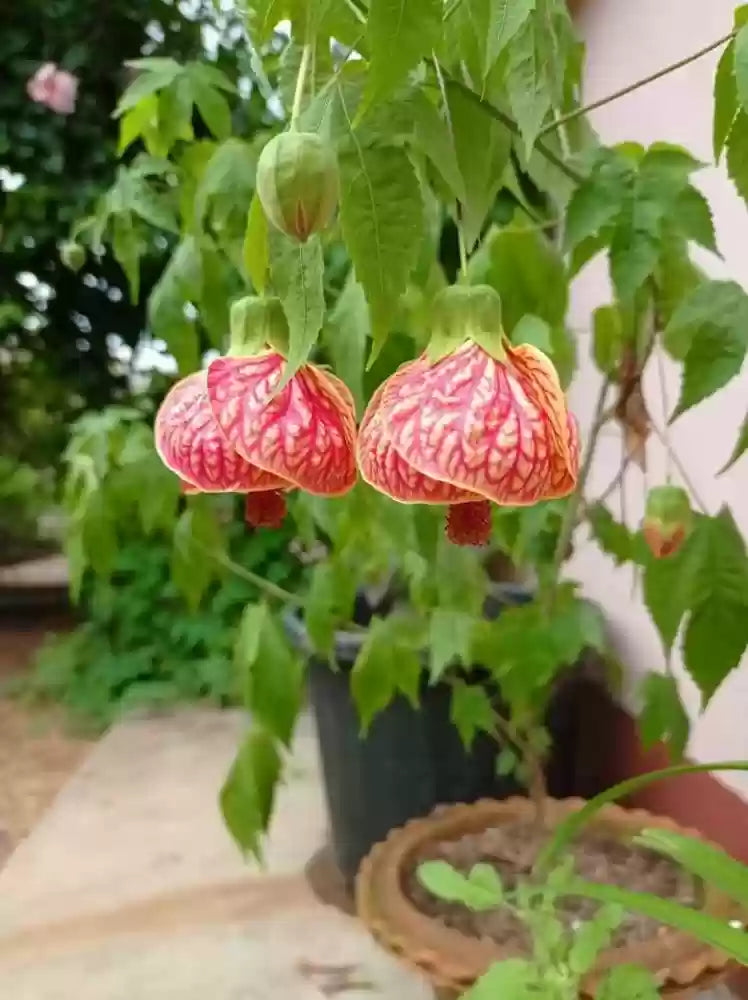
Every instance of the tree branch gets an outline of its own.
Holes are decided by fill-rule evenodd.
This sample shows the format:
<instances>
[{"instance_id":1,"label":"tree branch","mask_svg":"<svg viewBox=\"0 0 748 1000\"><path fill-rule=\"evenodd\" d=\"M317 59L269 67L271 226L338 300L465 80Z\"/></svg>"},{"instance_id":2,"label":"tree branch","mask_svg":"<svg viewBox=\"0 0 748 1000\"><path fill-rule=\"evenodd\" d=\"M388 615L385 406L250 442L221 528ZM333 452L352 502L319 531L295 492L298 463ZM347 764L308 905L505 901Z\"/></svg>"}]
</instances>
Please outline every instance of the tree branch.
<instances>
[{"instance_id":1,"label":"tree branch","mask_svg":"<svg viewBox=\"0 0 748 1000\"><path fill-rule=\"evenodd\" d=\"M540 131L541 137L554 131L567 123L585 115L591 111L615 101L695 61L730 41L736 33L731 31L729 34L713 42L690 55L614 92L587 105L575 109L565 115L561 116Z\"/></svg>"}]
</instances>

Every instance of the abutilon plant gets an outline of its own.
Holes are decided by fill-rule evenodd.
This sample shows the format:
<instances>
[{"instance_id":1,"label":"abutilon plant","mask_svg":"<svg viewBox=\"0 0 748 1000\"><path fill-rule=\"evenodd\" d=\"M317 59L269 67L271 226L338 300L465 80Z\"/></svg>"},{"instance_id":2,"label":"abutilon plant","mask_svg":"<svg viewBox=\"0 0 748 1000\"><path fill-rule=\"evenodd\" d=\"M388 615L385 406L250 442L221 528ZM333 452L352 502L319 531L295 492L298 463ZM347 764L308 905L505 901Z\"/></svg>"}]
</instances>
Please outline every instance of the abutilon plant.
<instances>
[{"instance_id":1,"label":"abutilon plant","mask_svg":"<svg viewBox=\"0 0 748 1000\"><path fill-rule=\"evenodd\" d=\"M285 492L298 488L318 496L339 496L349 491L356 482L355 444L356 432L354 401L343 381L315 365L307 363L284 383L287 326L279 300L249 298L238 301L232 309L232 344L228 355L214 360L206 370L187 376L171 388L158 412L155 424L156 448L165 465L180 477L185 492L236 492L246 494L245 520L252 526L278 527L286 514Z\"/></svg>"},{"instance_id":2,"label":"abutilon plant","mask_svg":"<svg viewBox=\"0 0 748 1000\"><path fill-rule=\"evenodd\" d=\"M527 505L568 495L575 488L579 461L578 432L574 418L567 412L565 398L552 362L532 345L512 346L502 331L500 298L489 286L451 286L435 298L430 346L422 356L401 366L375 393L362 420L356 449L362 477L377 490L402 503L448 504L447 535L456 544L477 545L488 543L491 528L490 505Z\"/></svg>"}]
</instances>

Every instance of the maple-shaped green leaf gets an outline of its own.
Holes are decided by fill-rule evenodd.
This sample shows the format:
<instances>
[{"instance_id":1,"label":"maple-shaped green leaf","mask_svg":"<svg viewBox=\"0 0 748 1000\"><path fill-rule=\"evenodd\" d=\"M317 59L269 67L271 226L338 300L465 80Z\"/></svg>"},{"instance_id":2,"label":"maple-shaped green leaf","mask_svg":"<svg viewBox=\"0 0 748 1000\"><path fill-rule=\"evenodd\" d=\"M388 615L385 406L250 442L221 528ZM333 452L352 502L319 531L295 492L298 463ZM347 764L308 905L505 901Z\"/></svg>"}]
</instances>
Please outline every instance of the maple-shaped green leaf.
<instances>
[{"instance_id":1,"label":"maple-shaped green leaf","mask_svg":"<svg viewBox=\"0 0 748 1000\"><path fill-rule=\"evenodd\" d=\"M671 318L664 332L664 344L671 356L681 361L685 358L701 331L716 327L736 337L748 329L748 296L740 285L732 281L705 281L681 302Z\"/></svg>"},{"instance_id":2,"label":"maple-shaped green leaf","mask_svg":"<svg viewBox=\"0 0 748 1000\"><path fill-rule=\"evenodd\" d=\"M415 264L423 235L423 209L421 189L412 164L406 152L400 147L364 147L360 145L354 151L340 156L341 192L340 216L343 236L355 268L356 276L364 289L371 313L373 345L371 355L376 356L387 337L391 323L397 311L398 299L407 286L409 274Z\"/></svg>"},{"instance_id":3,"label":"maple-shaped green leaf","mask_svg":"<svg viewBox=\"0 0 748 1000\"><path fill-rule=\"evenodd\" d=\"M735 118L726 141L727 153L727 171L741 197L748 202L748 112L740 110Z\"/></svg>"},{"instance_id":4,"label":"maple-shaped green leaf","mask_svg":"<svg viewBox=\"0 0 748 1000\"><path fill-rule=\"evenodd\" d=\"M637 172L632 186L622 203L610 242L610 265L611 277L621 302L630 303L640 288L656 269L661 249L665 220L670 214L679 220L681 212L679 200L688 189L690 174L701 165L685 150L663 143L655 143L647 149L637 164Z\"/></svg>"},{"instance_id":5,"label":"maple-shaped green leaf","mask_svg":"<svg viewBox=\"0 0 748 1000\"><path fill-rule=\"evenodd\" d=\"M724 50L718 64L714 81L713 153L715 161L719 160L738 108L737 90L735 72L735 44L732 40Z\"/></svg>"},{"instance_id":6,"label":"maple-shaped green leaf","mask_svg":"<svg viewBox=\"0 0 748 1000\"><path fill-rule=\"evenodd\" d=\"M528 344L534 346L548 355L552 355L553 347L551 327L540 317L528 313L521 317L512 332L512 342L516 344Z\"/></svg>"},{"instance_id":7,"label":"maple-shaped green leaf","mask_svg":"<svg viewBox=\"0 0 748 1000\"><path fill-rule=\"evenodd\" d=\"M257 156L254 150L248 143L236 138L231 138L216 146L202 173L195 195L195 217L198 225L202 225L211 202L220 202L223 215L226 203L239 209L243 217L247 204L252 197Z\"/></svg>"},{"instance_id":8,"label":"maple-shaped green leaf","mask_svg":"<svg viewBox=\"0 0 748 1000\"><path fill-rule=\"evenodd\" d=\"M121 96L114 113L114 117L119 117L138 104L141 100L170 85L183 72L183 67L171 57L148 61L140 60L127 63L128 67L137 71L137 75Z\"/></svg>"},{"instance_id":9,"label":"maple-shaped green leaf","mask_svg":"<svg viewBox=\"0 0 748 1000\"><path fill-rule=\"evenodd\" d=\"M254 42L260 44L267 42L272 36L273 30L281 20L299 13L295 8L290 6L289 0L253 0L247 6L247 20L250 33Z\"/></svg>"},{"instance_id":10,"label":"maple-shaped green leaf","mask_svg":"<svg viewBox=\"0 0 748 1000\"><path fill-rule=\"evenodd\" d=\"M680 304L686 298L702 283L706 280L706 275L691 259L689 245L683 234L672 221L667 221L663 228L663 235L658 262L651 285L656 313L662 325L667 327Z\"/></svg>"},{"instance_id":11,"label":"maple-shaped green leaf","mask_svg":"<svg viewBox=\"0 0 748 1000\"><path fill-rule=\"evenodd\" d=\"M666 558L655 558L647 549L644 557L643 594L646 607L657 628L666 652L671 649L683 619L693 604L696 582L701 563L701 552L698 536L699 525L677 553Z\"/></svg>"},{"instance_id":12,"label":"maple-shaped green leaf","mask_svg":"<svg viewBox=\"0 0 748 1000\"><path fill-rule=\"evenodd\" d=\"M708 281L701 284L679 305L669 322L664 334L665 347L672 356L684 360L684 365L680 398L671 420L728 383L740 371L748 344L748 296L736 282Z\"/></svg>"},{"instance_id":13,"label":"maple-shaped green leaf","mask_svg":"<svg viewBox=\"0 0 748 1000\"><path fill-rule=\"evenodd\" d=\"M602 229L613 222L621 210L622 205L633 185L635 172L632 162L618 150L603 148L596 153L588 176L576 189L567 207L564 235L566 246L572 250L578 247L585 241L597 236Z\"/></svg>"},{"instance_id":14,"label":"maple-shaped green leaf","mask_svg":"<svg viewBox=\"0 0 748 1000\"><path fill-rule=\"evenodd\" d=\"M267 828L272 813L275 791L281 772L281 758L275 741L271 735L255 724L244 740L232 765L220 793L221 810L228 830L242 851L252 853L260 861L261 855L260 838Z\"/></svg>"},{"instance_id":15,"label":"maple-shaped green leaf","mask_svg":"<svg viewBox=\"0 0 748 1000\"><path fill-rule=\"evenodd\" d=\"M617 566L635 559L637 551L636 538L625 525L615 520L610 512L604 504L598 503L591 505L587 508L586 514L594 539L605 553L613 557Z\"/></svg>"},{"instance_id":16,"label":"maple-shaped green leaf","mask_svg":"<svg viewBox=\"0 0 748 1000\"><path fill-rule=\"evenodd\" d=\"M316 565L312 574L304 608L304 622L315 649L327 655L331 652L336 628L348 622L352 617L355 594L355 582L348 568L333 560L328 560Z\"/></svg>"},{"instance_id":17,"label":"maple-shaped green leaf","mask_svg":"<svg viewBox=\"0 0 748 1000\"><path fill-rule=\"evenodd\" d=\"M471 281L490 285L498 291L502 301L502 323L510 335L518 322L527 314L532 314L554 327L563 324L568 302L568 279L563 258L554 245L538 228L515 221L505 228L490 230L470 262L469 271Z\"/></svg>"},{"instance_id":18,"label":"maple-shaped green leaf","mask_svg":"<svg viewBox=\"0 0 748 1000\"><path fill-rule=\"evenodd\" d=\"M465 666L469 665L471 638L474 621L472 615L448 609L436 608L430 618L429 633L430 676L432 682L436 681L450 664L458 662Z\"/></svg>"},{"instance_id":19,"label":"maple-shaped green leaf","mask_svg":"<svg viewBox=\"0 0 748 1000\"><path fill-rule=\"evenodd\" d=\"M514 38L527 22L535 8L536 0L490 0L489 8L490 14L486 35L486 61L484 73L484 78L488 74L501 53Z\"/></svg>"},{"instance_id":20,"label":"maple-shaped green leaf","mask_svg":"<svg viewBox=\"0 0 748 1000\"><path fill-rule=\"evenodd\" d=\"M692 344L684 363L679 400L671 417L672 421L689 409L722 388L740 373L748 345L748 331L741 331L741 335L713 326L702 328Z\"/></svg>"},{"instance_id":21,"label":"maple-shaped green leaf","mask_svg":"<svg viewBox=\"0 0 748 1000\"><path fill-rule=\"evenodd\" d=\"M641 686L641 693L643 704L638 722L644 748L648 749L658 742L666 742L676 761L682 759L688 741L690 726L689 718L683 706L675 679L670 675L648 673Z\"/></svg>"},{"instance_id":22,"label":"maple-shaped green leaf","mask_svg":"<svg viewBox=\"0 0 748 1000\"><path fill-rule=\"evenodd\" d=\"M324 261L320 237L314 236L302 244L273 229L268 232L269 257L271 281L276 295L280 298L289 327L289 349L281 387L285 384L306 361L318 338L323 322L325 307L323 285Z\"/></svg>"},{"instance_id":23,"label":"maple-shaped green leaf","mask_svg":"<svg viewBox=\"0 0 748 1000\"><path fill-rule=\"evenodd\" d=\"M235 650L235 659L241 675L244 705L279 742L289 745L301 704L303 681L303 669L299 659L291 650L276 619L265 604L247 605L241 619Z\"/></svg>"},{"instance_id":24,"label":"maple-shaped green leaf","mask_svg":"<svg viewBox=\"0 0 748 1000\"><path fill-rule=\"evenodd\" d=\"M507 165L510 161L511 145L511 135L500 123L487 118L481 107L458 88L450 87L449 92L449 105L454 141L454 147L463 195L461 200L463 232L468 251L472 250L479 237L487 216L492 208ZM475 137L478 133L482 136L481 143L476 145Z\"/></svg>"},{"instance_id":25,"label":"maple-shaped green leaf","mask_svg":"<svg viewBox=\"0 0 748 1000\"><path fill-rule=\"evenodd\" d=\"M136 305L139 299L140 291L140 261L144 246L136 231L131 215L127 212L114 217L112 221L112 235L111 240L113 253L127 279L131 302Z\"/></svg>"},{"instance_id":26,"label":"maple-shaped green leaf","mask_svg":"<svg viewBox=\"0 0 748 1000\"><path fill-rule=\"evenodd\" d=\"M420 651L424 635L410 617L393 615L387 618L375 618L370 625L367 636L356 659L351 675L351 691L359 716L363 733L367 732L375 716L385 708L396 695L403 694L415 708L418 703L419 686L423 668Z\"/></svg>"},{"instance_id":27,"label":"maple-shaped green leaf","mask_svg":"<svg viewBox=\"0 0 748 1000\"><path fill-rule=\"evenodd\" d=\"M748 449L748 412L741 426L737 441L729 458L726 463L719 471L720 474L726 471L737 462Z\"/></svg>"},{"instance_id":28,"label":"maple-shaped green leaf","mask_svg":"<svg viewBox=\"0 0 748 1000\"><path fill-rule=\"evenodd\" d=\"M230 136L232 128L231 108L224 94L200 73L192 75L192 94L195 105L200 115L210 132L219 140L226 140Z\"/></svg>"},{"instance_id":29,"label":"maple-shaped green leaf","mask_svg":"<svg viewBox=\"0 0 748 1000\"><path fill-rule=\"evenodd\" d=\"M738 32L728 48L733 47L733 63L736 93L739 105L744 109L748 109L748 25L744 25Z\"/></svg>"},{"instance_id":30,"label":"maple-shaped green leaf","mask_svg":"<svg viewBox=\"0 0 748 1000\"><path fill-rule=\"evenodd\" d=\"M254 290L260 295L264 294L266 288L269 263L268 232L268 222L258 196L254 193L249 209L242 253L244 268L247 276L252 283Z\"/></svg>"},{"instance_id":31,"label":"maple-shaped green leaf","mask_svg":"<svg viewBox=\"0 0 748 1000\"><path fill-rule=\"evenodd\" d=\"M171 566L172 582L183 595L191 609L196 610L210 583L216 578L219 568L218 560L223 552L224 544L222 533L213 507L206 496L189 497L186 508L174 526Z\"/></svg>"},{"instance_id":32,"label":"maple-shaped green leaf","mask_svg":"<svg viewBox=\"0 0 748 1000\"><path fill-rule=\"evenodd\" d=\"M412 106L415 122L415 142L431 161L449 186L456 200L464 202L466 198L465 185L458 161L455 147L448 122L443 111L421 91L416 91L412 100Z\"/></svg>"},{"instance_id":33,"label":"maple-shaped green leaf","mask_svg":"<svg viewBox=\"0 0 748 1000\"><path fill-rule=\"evenodd\" d=\"M708 202L701 192L689 184L678 197L674 212L674 220L682 234L688 239L713 252L718 253L716 238L711 210Z\"/></svg>"},{"instance_id":34,"label":"maple-shaped green leaf","mask_svg":"<svg viewBox=\"0 0 748 1000\"><path fill-rule=\"evenodd\" d=\"M406 79L409 73L425 56L429 55L439 42L443 12L443 0L370 0L367 24L367 37L370 54L369 76L364 101L365 106L378 102L392 94Z\"/></svg>"},{"instance_id":35,"label":"maple-shaped green leaf","mask_svg":"<svg viewBox=\"0 0 748 1000\"><path fill-rule=\"evenodd\" d=\"M603 619L601 611L589 601L577 597L571 592L561 591L557 598L554 609L547 623L547 642L552 645L559 666L571 665L575 663L586 649L593 649L601 653L605 651L607 646Z\"/></svg>"},{"instance_id":36,"label":"maple-shaped green leaf","mask_svg":"<svg viewBox=\"0 0 748 1000\"><path fill-rule=\"evenodd\" d=\"M460 55L477 81L486 81L499 56L516 35L530 16L535 7L535 0L463 0L456 8L454 17Z\"/></svg>"},{"instance_id":37,"label":"maple-shaped green leaf","mask_svg":"<svg viewBox=\"0 0 748 1000\"><path fill-rule=\"evenodd\" d=\"M729 510L724 507L715 517L698 519L694 542L699 554L699 570L693 589L692 612L685 632L683 648L684 665L699 688L706 703L732 670L737 667L748 645L748 559L743 538Z\"/></svg>"},{"instance_id":38,"label":"maple-shaped green leaf","mask_svg":"<svg viewBox=\"0 0 748 1000\"><path fill-rule=\"evenodd\" d=\"M748 602L728 602L721 603L711 602L695 609L689 620L684 639L683 653L686 667L702 693L703 703L706 704L730 673L738 667L748 647Z\"/></svg>"},{"instance_id":39,"label":"maple-shaped green leaf","mask_svg":"<svg viewBox=\"0 0 748 1000\"><path fill-rule=\"evenodd\" d=\"M232 299L241 288L241 284L234 266L229 260L207 237L201 246L202 280L198 304L201 323L207 332L214 347L219 350L224 350L229 327L229 305Z\"/></svg>"},{"instance_id":40,"label":"maple-shaped green leaf","mask_svg":"<svg viewBox=\"0 0 748 1000\"><path fill-rule=\"evenodd\" d=\"M495 729L494 711L487 693L483 687L478 685L461 683L454 687L452 693L450 716L452 722L455 726L465 747L469 749L472 745L476 735L480 732L493 733Z\"/></svg>"},{"instance_id":41,"label":"maple-shaped green leaf","mask_svg":"<svg viewBox=\"0 0 748 1000\"><path fill-rule=\"evenodd\" d=\"M363 380L367 341L371 334L370 318L363 289L351 268L342 290L323 330L322 341L331 358L335 372L346 384L353 395L358 413L362 414L364 406L364 395Z\"/></svg>"},{"instance_id":42,"label":"maple-shaped green leaf","mask_svg":"<svg viewBox=\"0 0 748 1000\"><path fill-rule=\"evenodd\" d=\"M598 307L593 313L593 357L598 368L603 374L612 375L619 370L626 340L626 332L623 315L620 307L612 305Z\"/></svg>"},{"instance_id":43,"label":"maple-shaped green leaf","mask_svg":"<svg viewBox=\"0 0 748 1000\"><path fill-rule=\"evenodd\" d=\"M540 25L536 26L535 19L526 20L509 47L505 82L511 110L521 132L526 155L532 150L546 116L550 110L553 98L548 77L548 65L539 48L538 33L545 29Z\"/></svg>"},{"instance_id":44,"label":"maple-shaped green leaf","mask_svg":"<svg viewBox=\"0 0 748 1000\"><path fill-rule=\"evenodd\" d=\"M148 304L148 314L153 335L164 339L170 352L176 358L180 372L189 373L199 367L199 352L194 320L186 312L186 304L198 298L202 284L202 264L199 244L195 236L186 236L177 246L159 280L152 290Z\"/></svg>"}]
</instances>

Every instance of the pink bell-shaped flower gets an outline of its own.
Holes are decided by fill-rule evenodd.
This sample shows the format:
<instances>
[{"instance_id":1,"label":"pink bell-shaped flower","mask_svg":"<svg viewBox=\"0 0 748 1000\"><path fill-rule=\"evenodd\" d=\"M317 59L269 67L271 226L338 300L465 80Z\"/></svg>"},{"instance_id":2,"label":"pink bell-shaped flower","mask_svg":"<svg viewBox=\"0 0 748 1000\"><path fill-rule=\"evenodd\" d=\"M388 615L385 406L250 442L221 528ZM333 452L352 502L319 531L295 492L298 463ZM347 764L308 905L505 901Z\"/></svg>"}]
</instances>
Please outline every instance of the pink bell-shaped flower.
<instances>
[{"instance_id":1,"label":"pink bell-shaped flower","mask_svg":"<svg viewBox=\"0 0 748 1000\"><path fill-rule=\"evenodd\" d=\"M247 494L246 518L254 526L275 526L282 522L285 511L284 492L296 488L321 496L340 496L352 488L356 479L355 448L356 432L354 403L349 390L337 377L313 364L305 364L281 387L286 361L282 352L265 345L285 323L278 300L244 300L241 321L254 331L256 344L244 353L217 358L206 370L186 377L171 389L156 416L156 447L164 463L180 476L188 492L238 492Z\"/></svg>"},{"instance_id":2,"label":"pink bell-shaped flower","mask_svg":"<svg viewBox=\"0 0 748 1000\"><path fill-rule=\"evenodd\" d=\"M529 345L511 346L502 333L499 298L492 289L482 286L471 288L453 286L437 296L433 334L427 353L403 366L375 392L363 419L356 448L361 476L375 488L404 503L448 503L447 534L457 544L485 544L490 536L490 502L502 505L525 505L568 495L576 485L579 457L578 432L574 418L567 413L565 398L552 363L541 351Z\"/></svg>"}]
</instances>

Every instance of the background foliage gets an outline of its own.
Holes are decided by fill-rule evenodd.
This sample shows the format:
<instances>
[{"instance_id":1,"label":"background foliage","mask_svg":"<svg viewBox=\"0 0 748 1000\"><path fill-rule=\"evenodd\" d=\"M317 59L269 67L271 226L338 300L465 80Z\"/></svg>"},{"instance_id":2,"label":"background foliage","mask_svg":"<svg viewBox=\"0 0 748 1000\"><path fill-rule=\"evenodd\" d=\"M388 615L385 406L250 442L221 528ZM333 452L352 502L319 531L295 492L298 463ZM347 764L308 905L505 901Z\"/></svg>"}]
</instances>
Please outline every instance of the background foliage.
<instances>
[{"instance_id":1,"label":"background foliage","mask_svg":"<svg viewBox=\"0 0 748 1000\"><path fill-rule=\"evenodd\" d=\"M384 377L426 345L430 299L458 272L457 221L467 244L469 281L489 283L501 294L507 335L549 352L567 386L575 370L577 345L566 323L569 282L595 255L607 255L613 299L594 314L592 355L603 382L586 448L590 461L602 427L615 422L628 447L627 462L640 460L653 429L642 388L643 369L664 354L681 366L681 393L672 421L724 386L741 370L747 346L747 294L734 282L712 281L690 259L690 244L717 250L710 209L692 179L702 165L681 147L666 144L601 146L579 107L582 53L563 0L515 2L417 0L394 19L389 2L276 0L249 4L246 20L199 7L203 51L165 41L157 56L136 44L122 56L125 90L117 105L119 167L108 161L108 188L91 199L70 232L96 261L104 243L126 278L131 300L145 301L148 332L163 341L183 375L199 367L207 349L225 349L229 302L247 292L278 294L289 322L293 365L308 359L331 364L353 390L359 411ZM579 492L567 501L494 513L494 547L513 556L539 586L539 599L490 621L483 616L492 562L484 554L454 549L442 538L439 512L393 504L362 485L335 502L295 497L290 514L298 548L312 567L300 586L257 585L264 598L245 607L237 636L242 698L257 719L223 793L227 820L242 847L256 849L301 697L304 675L283 643L278 611L301 604L316 651L330 656L335 629L353 624L356 585L376 586L389 596L392 613L375 617L350 680L364 726L398 693L416 702L424 649L432 679L453 685L453 717L465 739L505 724L487 687L468 684L470 665L481 662L505 698L526 779L542 764L547 740L539 724L553 679L588 647L611 656L599 617L571 583L559 584L559 570L584 531L619 564L632 562L643 581L643 598L661 635L666 669L645 680L643 732L647 740L666 738L676 755L683 751L689 727L669 658L676 645L705 702L739 662L747 643L748 559L732 513L701 510L685 547L669 560L655 560L636 531L615 519L602 498L584 496L585 460ZM81 422L67 454L68 553L77 590L88 571L110 580L131 521L172 539L171 580L191 608L206 608L222 575L227 546L223 499L177 497L176 482L157 465L142 420L111 409L96 423ZM315 53L298 124L335 146L341 175L339 223L300 248L269 229L253 190L257 157L267 139L285 126L304 43ZM728 170L745 198L742 122L747 113L745 8L740 8L716 77L715 156L726 150ZM736 432L735 461L745 449L745 428ZM291 37L273 30L283 16L291 22Z\"/></svg>"}]
</instances>

